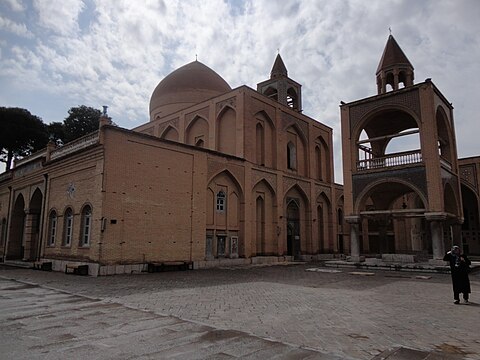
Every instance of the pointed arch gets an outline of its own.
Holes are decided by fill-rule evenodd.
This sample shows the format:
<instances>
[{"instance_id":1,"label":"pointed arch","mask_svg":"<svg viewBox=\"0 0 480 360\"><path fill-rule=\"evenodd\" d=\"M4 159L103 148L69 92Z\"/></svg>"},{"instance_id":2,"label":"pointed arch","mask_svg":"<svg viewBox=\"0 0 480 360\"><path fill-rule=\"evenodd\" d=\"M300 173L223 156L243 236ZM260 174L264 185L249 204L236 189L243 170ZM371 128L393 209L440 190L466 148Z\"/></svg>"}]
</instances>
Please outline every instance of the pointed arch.
<instances>
[{"instance_id":1,"label":"pointed arch","mask_svg":"<svg viewBox=\"0 0 480 360\"><path fill-rule=\"evenodd\" d=\"M321 181L329 182L331 179L331 170L332 166L331 161L331 155L329 147L325 141L322 136L318 136L315 141L315 162L316 178Z\"/></svg>"},{"instance_id":2,"label":"pointed arch","mask_svg":"<svg viewBox=\"0 0 480 360\"><path fill-rule=\"evenodd\" d=\"M236 153L236 111L230 106L226 105L219 114L217 118L216 125L216 135L217 151L228 154L235 155Z\"/></svg>"},{"instance_id":3,"label":"pointed arch","mask_svg":"<svg viewBox=\"0 0 480 360\"><path fill-rule=\"evenodd\" d=\"M185 139L187 144L191 145L198 146L200 140L201 141L202 147L209 148L209 125L208 120L199 115L197 115L188 125L186 129L186 134Z\"/></svg>"},{"instance_id":4,"label":"pointed arch","mask_svg":"<svg viewBox=\"0 0 480 360\"><path fill-rule=\"evenodd\" d=\"M318 248L322 253L328 252L333 252L333 240L331 236L332 210L331 203L327 195L322 191L318 196L316 200L317 220L318 247Z\"/></svg>"},{"instance_id":5,"label":"pointed arch","mask_svg":"<svg viewBox=\"0 0 480 360\"><path fill-rule=\"evenodd\" d=\"M256 130L255 139L256 137L255 146L255 159L257 164L272 168L276 166L276 137L275 126L269 115L263 110L254 115L256 125L255 130ZM262 129L258 129L260 125ZM261 133L258 132L261 130Z\"/></svg>"},{"instance_id":6,"label":"pointed arch","mask_svg":"<svg viewBox=\"0 0 480 360\"><path fill-rule=\"evenodd\" d=\"M176 128L171 125L170 125L166 127L166 128L162 133L160 137L160 138L164 139L178 142L179 138L179 134Z\"/></svg>"},{"instance_id":7,"label":"pointed arch","mask_svg":"<svg viewBox=\"0 0 480 360\"><path fill-rule=\"evenodd\" d=\"M252 190L252 204L251 208L252 218L254 225L252 228L252 254L261 255L271 255L278 254L278 240L276 235L277 221L277 209L275 192L271 184L264 178L255 184Z\"/></svg>"},{"instance_id":8,"label":"pointed arch","mask_svg":"<svg viewBox=\"0 0 480 360\"><path fill-rule=\"evenodd\" d=\"M456 195L455 191L449 183L446 183L444 187L444 195L443 193L444 201L444 208L446 212L451 214L458 215L459 213L459 200Z\"/></svg>"},{"instance_id":9,"label":"pointed arch","mask_svg":"<svg viewBox=\"0 0 480 360\"><path fill-rule=\"evenodd\" d=\"M308 142L303 132L295 122L286 128L286 147L285 154L286 152L285 166L287 169L296 171L300 175L304 176L308 176L308 167L307 146Z\"/></svg>"},{"instance_id":10,"label":"pointed arch","mask_svg":"<svg viewBox=\"0 0 480 360\"><path fill-rule=\"evenodd\" d=\"M448 120L448 116L442 106L438 106L436 111L436 115L437 135L438 139L439 153L440 157L450 165L450 169L453 164L454 158L455 160L454 140L450 124Z\"/></svg>"},{"instance_id":11,"label":"pointed arch","mask_svg":"<svg viewBox=\"0 0 480 360\"><path fill-rule=\"evenodd\" d=\"M299 98L298 94L296 90L293 86L290 86L287 90L287 106L288 106L293 109L298 111L299 109Z\"/></svg>"}]
</instances>

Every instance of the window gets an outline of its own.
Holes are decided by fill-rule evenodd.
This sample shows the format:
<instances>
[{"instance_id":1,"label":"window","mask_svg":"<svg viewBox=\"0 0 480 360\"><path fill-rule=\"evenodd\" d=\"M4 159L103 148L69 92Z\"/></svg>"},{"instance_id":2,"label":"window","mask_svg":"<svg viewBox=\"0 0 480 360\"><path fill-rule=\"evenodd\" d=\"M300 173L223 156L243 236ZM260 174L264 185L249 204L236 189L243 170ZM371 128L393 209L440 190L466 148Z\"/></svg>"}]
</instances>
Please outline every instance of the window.
<instances>
[{"instance_id":1,"label":"window","mask_svg":"<svg viewBox=\"0 0 480 360\"><path fill-rule=\"evenodd\" d=\"M296 152L295 145L291 142L290 141L287 145L287 168L293 170L297 169L296 168Z\"/></svg>"},{"instance_id":2,"label":"window","mask_svg":"<svg viewBox=\"0 0 480 360\"><path fill-rule=\"evenodd\" d=\"M218 213L219 212L223 213L225 210L225 206L226 196L224 191L221 191L217 193L216 209Z\"/></svg>"},{"instance_id":3,"label":"window","mask_svg":"<svg viewBox=\"0 0 480 360\"><path fill-rule=\"evenodd\" d=\"M87 205L83 208L82 213L82 226L81 241L80 246L89 246L90 244L91 225L92 219L92 211L91 206Z\"/></svg>"},{"instance_id":4,"label":"window","mask_svg":"<svg viewBox=\"0 0 480 360\"><path fill-rule=\"evenodd\" d=\"M71 245L73 229L73 212L71 208L67 208L64 215L64 229L63 246L69 246Z\"/></svg>"},{"instance_id":5,"label":"window","mask_svg":"<svg viewBox=\"0 0 480 360\"><path fill-rule=\"evenodd\" d=\"M49 221L48 240L48 246L54 246L55 244L55 240L57 229L57 215L55 210L51 210L49 217Z\"/></svg>"}]
</instances>

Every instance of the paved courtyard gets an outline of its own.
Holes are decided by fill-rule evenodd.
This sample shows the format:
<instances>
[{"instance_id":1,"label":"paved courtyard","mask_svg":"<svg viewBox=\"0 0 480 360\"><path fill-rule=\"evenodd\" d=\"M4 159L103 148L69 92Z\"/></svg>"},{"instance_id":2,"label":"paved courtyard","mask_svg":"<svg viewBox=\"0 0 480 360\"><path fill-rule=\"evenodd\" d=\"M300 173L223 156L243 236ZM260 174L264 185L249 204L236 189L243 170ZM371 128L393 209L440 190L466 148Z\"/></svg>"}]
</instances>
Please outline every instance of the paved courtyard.
<instances>
[{"instance_id":1,"label":"paved courtyard","mask_svg":"<svg viewBox=\"0 0 480 360\"><path fill-rule=\"evenodd\" d=\"M258 266L92 278L59 273L9 268L0 268L0 358L30 359L35 358L67 358L127 359L131 358L220 359L238 358L333 359L480 359L480 273L471 274L472 293L470 305L454 305L449 275L406 272L367 272L344 269L337 271L314 264Z\"/></svg>"}]
</instances>

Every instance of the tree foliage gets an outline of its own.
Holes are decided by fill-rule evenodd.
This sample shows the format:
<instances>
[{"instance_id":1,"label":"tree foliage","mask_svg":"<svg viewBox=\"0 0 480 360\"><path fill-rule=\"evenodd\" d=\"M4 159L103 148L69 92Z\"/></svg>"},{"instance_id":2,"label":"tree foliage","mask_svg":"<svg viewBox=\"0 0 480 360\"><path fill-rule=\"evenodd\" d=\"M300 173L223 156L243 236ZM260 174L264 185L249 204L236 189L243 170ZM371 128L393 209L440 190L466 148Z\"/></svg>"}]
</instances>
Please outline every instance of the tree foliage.
<instances>
[{"instance_id":1,"label":"tree foliage","mask_svg":"<svg viewBox=\"0 0 480 360\"><path fill-rule=\"evenodd\" d=\"M12 159L27 156L38 150L42 149L48 143L48 135L47 128L41 118L31 114L28 110L20 108L14 108L0 107L0 161L5 162L7 170L11 169Z\"/></svg>"},{"instance_id":2,"label":"tree foliage","mask_svg":"<svg viewBox=\"0 0 480 360\"><path fill-rule=\"evenodd\" d=\"M97 130L98 130L99 126L99 120L101 116L102 112L94 108L83 105L77 107L73 107L68 111L68 115L65 119L63 125L64 135L63 142L65 143Z\"/></svg>"}]
</instances>

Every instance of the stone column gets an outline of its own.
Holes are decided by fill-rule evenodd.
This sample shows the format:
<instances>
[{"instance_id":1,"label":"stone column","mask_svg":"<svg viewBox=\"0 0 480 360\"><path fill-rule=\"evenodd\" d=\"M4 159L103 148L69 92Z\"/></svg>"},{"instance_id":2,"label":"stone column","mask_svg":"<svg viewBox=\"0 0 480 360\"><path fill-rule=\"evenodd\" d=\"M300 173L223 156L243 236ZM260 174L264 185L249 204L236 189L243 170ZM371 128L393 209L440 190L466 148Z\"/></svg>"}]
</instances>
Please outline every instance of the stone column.
<instances>
[{"instance_id":1,"label":"stone column","mask_svg":"<svg viewBox=\"0 0 480 360\"><path fill-rule=\"evenodd\" d=\"M446 214L438 212L439 213L425 213L426 218L430 223L430 227L432 240L433 260L442 260L445 253L445 247L443 235L443 225L446 218Z\"/></svg>"},{"instance_id":2,"label":"stone column","mask_svg":"<svg viewBox=\"0 0 480 360\"><path fill-rule=\"evenodd\" d=\"M346 216L345 221L350 224L350 230L351 252L351 260L355 262L359 262L364 260L360 256L360 241L359 224L361 220L361 216Z\"/></svg>"}]
</instances>

